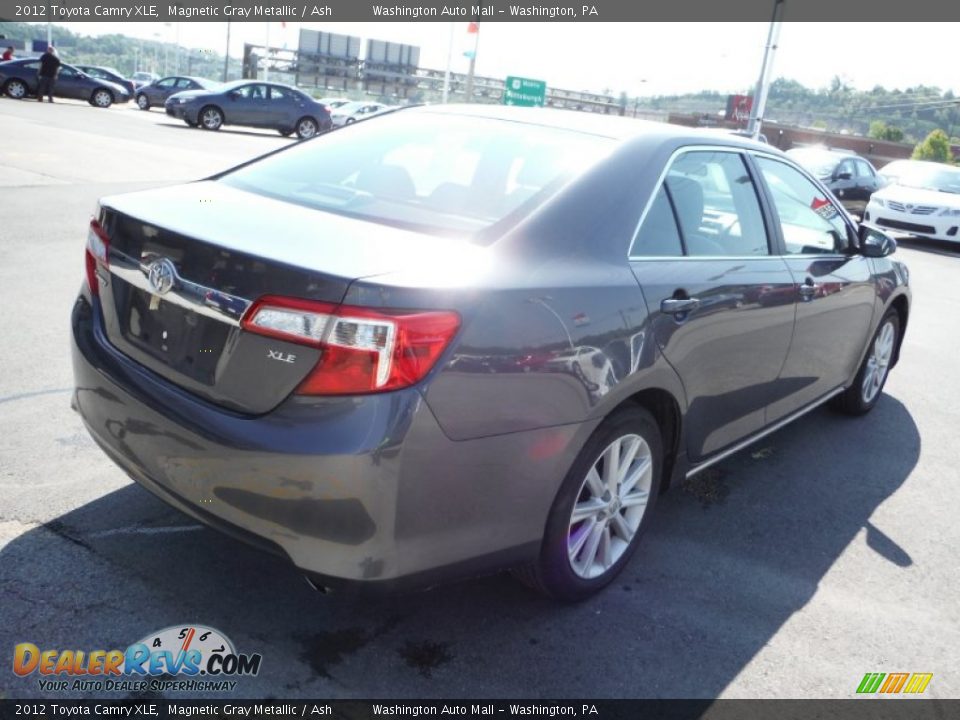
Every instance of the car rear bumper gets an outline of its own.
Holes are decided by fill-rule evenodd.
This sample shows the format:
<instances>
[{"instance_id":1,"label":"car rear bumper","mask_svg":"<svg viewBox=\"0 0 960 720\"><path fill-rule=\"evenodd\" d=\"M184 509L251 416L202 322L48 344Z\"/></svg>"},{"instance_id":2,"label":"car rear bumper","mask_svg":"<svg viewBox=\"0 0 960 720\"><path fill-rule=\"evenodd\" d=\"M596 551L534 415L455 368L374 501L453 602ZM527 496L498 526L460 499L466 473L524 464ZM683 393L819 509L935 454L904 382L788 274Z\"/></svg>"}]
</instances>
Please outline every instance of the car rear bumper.
<instances>
[{"instance_id":1,"label":"car rear bumper","mask_svg":"<svg viewBox=\"0 0 960 720\"><path fill-rule=\"evenodd\" d=\"M197 399L128 359L108 343L101 329L98 309L82 295L73 309L72 326L75 406L95 440L135 481L196 520L260 547L285 556L322 586L350 585L391 589L427 585L527 562L536 556L549 509L585 427L577 425L457 442L446 438L417 389L361 397L289 399L265 416L241 416Z\"/></svg>"},{"instance_id":2,"label":"car rear bumper","mask_svg":"<svg viewBox=\"0 0 960 720\"><path fill-rule=\"evenodd\" d=\"M884 229L908 233L919 236L940 240L960 242L960 217L942 217L938 215L918 215L913 213L897 211L889 207L882 207L872 201L867 207L865 213L865 219Z\"/></svg>"}]
</instances>

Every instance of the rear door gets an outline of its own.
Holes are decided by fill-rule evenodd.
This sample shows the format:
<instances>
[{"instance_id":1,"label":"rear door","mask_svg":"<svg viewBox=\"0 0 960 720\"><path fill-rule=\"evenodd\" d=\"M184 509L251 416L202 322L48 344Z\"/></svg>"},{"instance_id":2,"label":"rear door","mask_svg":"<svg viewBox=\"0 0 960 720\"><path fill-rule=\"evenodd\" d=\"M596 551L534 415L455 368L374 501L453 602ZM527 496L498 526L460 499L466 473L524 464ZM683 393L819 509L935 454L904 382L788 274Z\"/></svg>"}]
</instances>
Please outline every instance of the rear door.
<instances>
[{"instance_id":1,"label":"rear door","mask_svg":"<svg viewBox=\"0 0 960 720\"><path fill-rule=\"evenodd\" d=\"M263 124L272 128L291 128L299 117L293 117L298 114L300 102L296 94L290 90L275 86L269 86L269 100Z\"/></svg>"},{"instance_id":2,"label":"rear door","mask_svg":"<svg viewBox=\"0 0 960 720\"><path fill-rule=\"evenodd\" d=\"M780 394L777 379L787 355L793 329L795 296L794 281L782 257L775 253L766 227L770 220L763 212L752 174L742 154L733 148L689 149L675 156L645 216L631 250L631 264L651 314L652 331L663 354L681 378L687 397L687 451L695 462L730 445L763 427L766 407Z\"/></svg>"},{"instance_id":3,"label":"rear door","mask_svg":"<svg viewBox=\"0 0 960 720\"><path fill-rule=\"evenodd\" d=\"M855 231L832 199L798 168L778 158L759 156L755 159L777 218L775 228L782 237L783 257L798 286L795 335L779 383L792 390L789 395L773 402L767 412L767 422L773 422L835 390L852 377L859 363L872 322L876 293L869 259L856 252Z\"/></svg>"}]
</instances>

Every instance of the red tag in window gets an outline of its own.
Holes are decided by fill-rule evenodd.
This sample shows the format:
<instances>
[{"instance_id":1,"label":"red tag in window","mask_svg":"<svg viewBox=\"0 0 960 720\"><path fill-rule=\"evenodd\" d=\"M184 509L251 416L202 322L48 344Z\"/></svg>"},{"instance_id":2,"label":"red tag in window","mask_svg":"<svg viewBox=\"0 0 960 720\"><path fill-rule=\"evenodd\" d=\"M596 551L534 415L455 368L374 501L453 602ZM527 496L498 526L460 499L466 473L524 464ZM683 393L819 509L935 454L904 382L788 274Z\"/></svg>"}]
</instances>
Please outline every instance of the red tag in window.
<instances>
[{"instance_id":1,"label":"red tag in window","mask_svg":"<svg viewBox=\"0 0 960 720\"><path fill-rule=\"evenodd\" d=\"M825 198L814 197L811 203L811 209L824 219L831 220L837 216L838 212L835 206L830 201Z\"/></svg>"}]
</instances>

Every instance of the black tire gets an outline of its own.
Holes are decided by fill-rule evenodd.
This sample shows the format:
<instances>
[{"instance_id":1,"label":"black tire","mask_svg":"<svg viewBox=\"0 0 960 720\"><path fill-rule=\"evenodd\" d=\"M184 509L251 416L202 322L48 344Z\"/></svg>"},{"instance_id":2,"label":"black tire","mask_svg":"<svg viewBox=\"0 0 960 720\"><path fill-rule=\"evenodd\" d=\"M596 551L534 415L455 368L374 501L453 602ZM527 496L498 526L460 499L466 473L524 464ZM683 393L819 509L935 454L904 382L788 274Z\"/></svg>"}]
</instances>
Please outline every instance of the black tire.
<instances>
[{"instance_id":1,"label":"black tire","mask_svg":"<svg viewBox=\"0 0 960 720\"><path fill-rule=\"evenodd\" d=\"M217 106L209 105L202 108L198 114L198 120L199 126L206 130L217 131L224 125L224 116L222 111Z\"/></svg>"},{"instance_id":2,"label":"black tire","mask_svg":"<svg viewBox=\"0 0 960 720\"><path fill-rule=\"evenodd\" d=\"M344 124L347 125L352 124L356 122L356 119L351 117L346 119Z\"/></svg>"},{"instance_id":3,"label":"black tire","mask_svg":"<svg viewBox=\"0 0 960 720\"><path fill-rule=\"evenodd\" d=\"M900 317L896 310L890 310L884 316L871 340L860 368L851 386L831 401L831 407L840 412L854 416L864 415L876 405L882 394L891 364L898 350L901 330ZM886 351L886 360L882 367L882 375L878 382L875 374L871 375L875 370L878 360L883 358ZM868 376L874 379L870 384L871 396L866 387ZM892 329L892 335L886 335L888 326ZM888 336L888 341L883 341Z\"/></svg>"},{"instance_id":4,"label":"black tire","mask_svg":"<svg viewBox=\"0 0 960 720\"><path fill-rule=\"evenodd\" d=\"M320 126L315 118L308 116L304 116L297 121L296 126L296 133L298 138L302 140L309 139L316 136L320 131Z\"/></svg>"},{"instance_id":5,"label":"black tire","mask_svg":"<svg viewBox=\"0 0 960 720\"><path fill-rule=\"evenodd\" d=\"M97 88L92 94L90 100L90 104L99 108L108 108L114 103L114 97L112 92L104 88Z\"/></svg>"},{"instance_id":6,"label":"black tire","mask_svg":"<svg viewBox=\"0 0 960 720\"><path fill-rule=\"evenodd\" d=\"M4 91L7 96L13 99L25 99L29 93L28 85L21 80L15 78L7 81L7 82L4 86Z\"/></svg>"},{"instance_id":7,"label":"black tire","mask_svg":"<svg viewBox=\"0 0 960 720\"><path fill-rule=\"evenodd\" d=\"M145 94L141 93L136 95L136 103L139 109L145 111L149 111L151 106L148 98Z\"/></svg>"},{"instance_id":8,"label":"black tire","mask_svg":"<svg viewBox=\"0 0 960 720\"><path fill-rule=\"evenodd\" d=\"M572 602L583 600L600 591L616 578L633 554L652 517L661 484L663 449L660 430L652 415L638 405L620 409L607 418L594 432L572 465L550 509L539 558L529 566L515 570L514 574L524 583L557 600ZM594 466L598 464L607 448L617 440L633 435L638 436L645 442L651 467L645 507L639 517L639 523L628 543L617 537L619 557L595 577L585 577L573 569L579 551L574 551L574 561L570 558L569 543L577 531L589 536L586 524L592 522L591 528L601 527L600 533L610 533L606 541L609 547L616 535L612 527L612 516L628 512L617 504L605 521L598 523L593 518L575 526L572 521L574 506L591 495L586 478ZM589 545L589 539L580 546Z\"/></svg>"}]
</instances>

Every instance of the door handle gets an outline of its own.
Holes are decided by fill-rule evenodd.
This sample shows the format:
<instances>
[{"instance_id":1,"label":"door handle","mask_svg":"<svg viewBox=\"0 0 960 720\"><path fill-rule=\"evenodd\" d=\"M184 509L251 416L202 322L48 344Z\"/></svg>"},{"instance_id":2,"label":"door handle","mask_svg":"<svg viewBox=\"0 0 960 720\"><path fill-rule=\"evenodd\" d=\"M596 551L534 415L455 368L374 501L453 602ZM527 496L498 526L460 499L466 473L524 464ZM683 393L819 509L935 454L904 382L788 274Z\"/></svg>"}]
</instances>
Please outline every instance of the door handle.
<instances>
[{"instance_id":1,"label":"door handle","mask_svg":"<svg viewBox=\"0 0 960 720\"><path fill-rule=\"evenodd\" d=\"M808 301L813 299L816 295L819 289L818 285L808 278L799 288L799 294L802 299Z\"/></svg>"},{"instance_id":2,"label":"door handle","mask_svg":"<svg viewBox=\"0 0 960 720\"><path fill-rule=\"evenodd\" d=\"M695 298L669 298L662 300L660 307L662 313L667 314L680 314L689 312L697 309L700 305L699 299Z\"/></svg>"}]
</instances>

